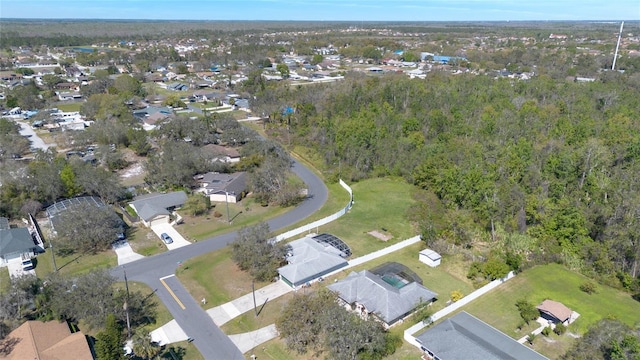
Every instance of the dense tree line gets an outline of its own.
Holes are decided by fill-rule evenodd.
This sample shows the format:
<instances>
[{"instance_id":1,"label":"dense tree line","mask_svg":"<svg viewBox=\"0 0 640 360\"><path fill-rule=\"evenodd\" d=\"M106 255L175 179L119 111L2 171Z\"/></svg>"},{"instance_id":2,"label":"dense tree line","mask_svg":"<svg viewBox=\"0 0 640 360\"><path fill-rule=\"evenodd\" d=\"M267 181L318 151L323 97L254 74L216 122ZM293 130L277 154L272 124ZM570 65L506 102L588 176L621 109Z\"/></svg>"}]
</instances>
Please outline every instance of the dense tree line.
<instances>
[{"instance_id":1,"label":"dense tree line","mask_svg":"<svg viewBox=\"0 0 640 360\"><path fill-rule=\"evenodd\" d=\"M351 76L341 83L293 88L285 84L271 86L261 93L256 105L270 113L269 131L283 142L313 147L323 157L327 167L335 169L340 164L341 176L352 181L375 176L400 176L435 196L426 195L421 198L444 211L434 219L427 206L418 205L419 214L414 217L430 245L438 241L467 246L486 241L495 249L506 250L529 261L559 261L593 276L606 278L627 288L638 288L637 276L640 272L639 222L640 200L634 175L639 171L639 125L634 115L639 109L640 77L615 73L602 73L600 81L589 83L560 82L543 75L525 82L470 75L455 76L433 72L424 80L412 80L396 75L381 77ZM286 105L295 109L293 114L284 114L282 110Z\"/></svg>"}]
</instances>

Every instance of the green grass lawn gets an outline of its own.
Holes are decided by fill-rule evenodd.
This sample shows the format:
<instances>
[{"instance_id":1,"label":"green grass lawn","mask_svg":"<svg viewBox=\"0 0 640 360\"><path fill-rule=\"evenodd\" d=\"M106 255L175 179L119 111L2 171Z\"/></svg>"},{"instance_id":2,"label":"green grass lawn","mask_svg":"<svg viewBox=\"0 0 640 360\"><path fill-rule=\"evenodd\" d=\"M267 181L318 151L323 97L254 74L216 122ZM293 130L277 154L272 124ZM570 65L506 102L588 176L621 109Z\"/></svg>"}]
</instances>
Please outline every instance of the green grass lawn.
<instances>
[{"instance_id":1,"label":"green grass lawn","mask_svg":"<svg viewBox=\"0 0 640 360\"><path fill-rule=\"evenodd\" d=\"M245 272L241 271L231 259L231 247L225 247L223 249L196 257L184 262L182 266L177 270L176 274L184 286L195 299L200 299L204 297L208 303L202 307L206 309L220 305L251 292L252 286L251 277ZM255 288L258 289L269 283L255 282Z\"/></svg>"},{"instance_id":2,"label":"green grass lawn","mask_svg":"<svg viewBox=\"0 0 640 360\"><path fill-rule=\"evenodd\" d=\"M275 323L278 317L290 299L295 295L291 292L289 293L269 301L262 307L263 303L256 304L260 314L256 317L254 310L245 313L236 318L231 320L222 326L221 329L228 335L249 332Z\"/></svg>"},{"instance_id":3,"label":"green grass lawn","mask_svg":"<svg viewBox=\"0 0 640 360\"><path fill-rule=\"evenodd\" d=\"M75 112L80 111L82 104L81 102L78 102L74 103L59 103L55 105L55 107L62 111L67 112Z\"/></svg>"},{"instance_id":4,"label":"green grass lawn","mask_svg":"<svg viewBox=\"0 0 640 360\"><path fill-rule=\"evenodd\" d=\"M527 335L534 326L518 331L517 326L522 322L515 305L516 301L523 298L538 306L544 299L551 299L562 303L580 314L579 318L567 328L569 332L577 334L584 334L589 327L601 319L607 317L614 317L630 325L640 323L640 302L633 300L629 294L617 290L603 285L598 285L598 293L589 295L579 290L579 286L589 279L581 275L570 271L558 264L551 264L535 267L525 271L494 290L469 304L463 309L514 338L519 338ZM555 358L563 353L562 349L566 350L573 339L565 334L561 337L545 339L541 336L536 340L534 348L549 357Z\"/></svg>"},{"instance_id":5,"label":"green grass lawn","mask_svg":"<svg viewBox=\"0 0 640 360\"><path fill-rule=\"evenodd\" d=\"M397 262L403 264L416 273L423 281L423 285L429 289L437 293L437 300L432 306L433 311L437 311L445 306L450 297L451 292L455 290L461 291L465 295L471 293L474 289L470 281L465 278L457 278L446 271L441 267L432 268L418 260L418 252L424 248L424 243L417 243L380 258L372 260L361 265L341 272L332 277L327 279L327 283L333 282L333 279L340 279L347 276L352 271L359 271L372 268L383 263L391 261ZM444 263L449 259L445 256L442 261Z\"/></svg>"},{"instance_id":6,"label":"green grass lawn","mask_svg":"<svg viewBox=\"0 0 640 360\"><path fill-rule=\"evenodd\" d=\"M10 282L10 277L8 269L5 266L4 268L0 268L0 293L2 293L6 291L10 288L11 283Z\"/></svg>"},{"instance_id":7,"label":"green grass lawn","mask_svg":"<svg viewBox=\"0 0 640 360\"><path fill-rule=\"evenodd\" d=\"M87 273L95 269L107 269L117 265L117 256L113 250L109 250L93 255L86 255L76 254L68 256L63 256L55 255L55 261L59 273L67 275L77 275ZM37 276L41 278L46 278L46 276L54 271L53 261L50 248L45 253L38 255L36 259L37 263L35 268Z\"/></svg>"},{"instance_id":8,"label":"green grass lawn","mask_svg":"<svg viewBox=\"0 0 640 360\"><path fill-rule=\"evenodd\" d=\"M355 203L349 213L335 221L319 228L318 232L327 232L337 236L347 243L351 248L354 257L361 256L417 235L417 232L405 217L411 205L415 203L411 195L415 188L401 179L385 178L377 178L362 181L350 185L353 191ZM389 241L383 241L367 233L374 230L393 236Z\"/></svg>"},{"instance_id":9,"label":"green grass lawn","mask_svg":"<svg viewBox=\"0 0 640 360\"><path fill-rule=\"evenodd\" d=\"M228 232L263 221L271 219L292 209L273 206L262 207L253 197L249 197L236 204L228 203L229 215L232 224L227 223L227 203L215 203L215 208L211 209L207 215L194 217L186 214L183 210L180 214L183 218L183 223L176 228L187 239L193 241L197 241ZM220 215L220 217L213 216L217 211Z\"/></svg>"}]
</instances>

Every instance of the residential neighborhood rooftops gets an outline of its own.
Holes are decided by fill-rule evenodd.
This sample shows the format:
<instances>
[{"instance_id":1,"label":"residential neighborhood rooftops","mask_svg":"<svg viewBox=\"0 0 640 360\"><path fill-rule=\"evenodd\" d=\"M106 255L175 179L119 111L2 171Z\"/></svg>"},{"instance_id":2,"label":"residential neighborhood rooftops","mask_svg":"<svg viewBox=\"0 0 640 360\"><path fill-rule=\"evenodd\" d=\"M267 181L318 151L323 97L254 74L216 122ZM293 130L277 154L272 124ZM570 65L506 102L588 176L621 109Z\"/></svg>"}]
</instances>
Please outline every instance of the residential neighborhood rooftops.
<instances>
[{"instance_id":1,"label":"residential neighborhood rooftops","mask_svg":"<svg viewBox=\"0 0 640 360\"><path fill-rule=\"evenodd\" d=\"M460 359L471 360L543 360L547 358L519 343L515 340L473 316L463 311L445 320L424 332L416 338L424 350L442 360L456 360Z\"/></svg>"},{"instance_id":2,"label":"residential neighborhood rooftops","mask_svg":"<svg viewBox=\"0 0 640 360\"><path fill-rule=\"evenodd\" d=\"M10 228L9 224L8 219L4 217L0 217L0 229L8 229Z\"/></svg>"},{"instance_id":3,"label":"residential neighborhood rooftops","mask_svg":"<svg viewBox=\"0 0 640 360\"><path fill-rule=\"evenodd\" d=\"M346 266L347 262L342 256L339 250L327 244L322 244L309 237L305 237L288 244L291 248L289 256L287 258L289 264L278 269L279 273L284 280L294 286L301 285L339 268Z\"/></svg>"},{"instance_id":4,"label":"residential neighborhood rooftops","mask_svg":"<svg viewBox=\"0 0 640 360\"><path fill-rule=\"evenodd\" d=\"M390 278L386 279L367 270L364 270L359 273L353 272L344 279L328 286L329 289L338 293L343 300L350 304L357 303L364 305L367 311L376 314L388 324L392 324L413 310L421 302L430 302L437 297L435 293L416 282L406 283L401 283L394 278Z\"/></svg>"},{"instance_id":5,"label":"residential neighborhood rooftops","mask_svg":"<svg viewBox=\"0 0 640 360\"><path fill-rule=\"evenodd\" d=\"M246 190L246 172L239 172L230 174L226 173L222 173L208 172L210 173L203 174L196 177L197 182L199 183L203 192L207 195L218 193L228 193L239 194Z\"/></svg>"},{"instance_id":6,"label":"residential neighborhood rooftops","mask_svg":"<svg viewBox=\"0 0 640 360\"><path fill-rule=\"evenodd\" d=\"M13 344L5 358L19 360L28 359L51 360L67 359L88 360L94 359L85 336L82 332L71 333L67 323L54 321L47 322L35 321L27 321L9 334L4 340L0 341L0 347L6 348L3 344Z\"/></svg>"},{"instance_id":7,"label":"residential neighborhood rooftops","mask_svg":"<svg viewBox=\"0 0 640 360\"><path fill-rule=\"evenodd\" d=\"M168 209L183 205L187 199L186 193L182 191L176 191L164 194L154 193L137 197L137 199L130 203L135 209L138 214L143 220L147 221L159 215L169 215L170 213Z\"/></svg>"},{"instance_id":8,"label":"residential neighborhood rooftops","mask_svg":"<svg viewBox=\"0 0 640 360\"><path fill-rule=\"evenodd\" d=\"M28 252L32 251L35 246L32 236L27 228L15 228L11 229L0 229L0 258L10 254Z\"/></svg>"}]
</instances>

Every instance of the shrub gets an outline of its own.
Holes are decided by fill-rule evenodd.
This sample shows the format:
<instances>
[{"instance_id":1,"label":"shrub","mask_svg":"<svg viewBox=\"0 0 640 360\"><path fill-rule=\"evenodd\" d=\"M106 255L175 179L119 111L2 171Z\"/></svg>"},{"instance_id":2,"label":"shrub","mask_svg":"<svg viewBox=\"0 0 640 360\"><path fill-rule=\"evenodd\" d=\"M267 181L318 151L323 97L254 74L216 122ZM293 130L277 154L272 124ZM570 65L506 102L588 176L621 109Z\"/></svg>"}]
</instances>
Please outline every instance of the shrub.
<instances>
[{"instance_id":1,"label":"shrub","mask_svg":"<svg viewBox=\"0 0 640 360\"><path fill-rule=\"evenodd\" d=\"M531 303L524 299L521 299L515 304L519 311L520 315L524 321L528 324L533 320L537 319L539 315L537 308Z\"/></svg>"},{"instance_id":2,"label":"shrub","mask_svg":"<svg viewBox=\"0 0 640 360\"><path fill-rule=\"evenodd\" d=\"M461 291L457 290L453 290L455 291L452 291L450 297L451 295L451 300L454 302L456 302L463 298L464 296Z\"/></svg>"},{"instance_id":3,"label":"shrub","mask_svg":"<svg viewBox=\"0 0 640 360\"><path fill-rule=\"evenodd\" d=\"M219 211L215 210L217 211L214 211L213 215L215 218L219 218L223 216L222 215Z\"/></svg>"},{"instance_id":4,"label":"shrub","mask_svg":"<svg viewBox=\"0 0 640 360\"><path fill-rule=\"evenodd\" d=\"M580 290L590 295L596 293L597 291L597 287L595 283L593 281L589 280L581 284L579 288L580 288Z\"/></svg>"},{"instance_id":5,"label":"shrub","mask_svg":"<svg viewBox=\"0 0 640 360\"><path fill-rule=\"evenodd\" d=\"M533 345L535 338L536 338L536 334L532 333L531 333L527 336L527 340L531 346L532 345Z\"/></svg>"},{"instance_id":6,"label":"shrub","mask_svg":"<svg viewBox=\"0 0 640 360\"><path fill-rule=\"evenodd\" d=\"M553 331L558 335L561 335L565 333L566 331L566 326L562 323L557 323Z\"/></svg>"},{"instance_id":7,"label":"shrub","mask_svg":"<svg viewBox=\"0 0 640 360\"><path fill-rule=\"evenodd\" d=\"M546 327L541 331L542 335L547 336L549 336L552 330L551 331L551 327L548 326Z\"/></svg>"}]
</instances>

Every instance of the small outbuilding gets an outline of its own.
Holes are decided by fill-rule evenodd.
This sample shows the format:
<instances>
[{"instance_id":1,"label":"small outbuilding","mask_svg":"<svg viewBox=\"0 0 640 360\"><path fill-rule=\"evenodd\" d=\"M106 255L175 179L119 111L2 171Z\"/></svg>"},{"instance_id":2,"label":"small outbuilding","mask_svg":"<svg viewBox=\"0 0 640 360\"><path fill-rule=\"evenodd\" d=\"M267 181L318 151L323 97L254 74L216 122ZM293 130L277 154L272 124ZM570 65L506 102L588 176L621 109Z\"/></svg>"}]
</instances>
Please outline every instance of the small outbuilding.
<instances>
[{"instance_id":1,"label":"small outbuilding","mask_svg":"<svg viewBox=\"0 0 640 360\"><path fill-rule=\"evenodd\" d=\"M544 300L537 308L540 312L542 317L548 321L555 323L562 323L568 325L571 321L573 311L567 307L563 304L559 302L551 300Z\"/></svg>"},{"instance_id":2,"label":"small outbuilding","mask_svg":"<svg viewBox=\"0 0 640 360\"><path fill-rule=\"evenodd\" d=\"M436 267L440 265L441 261L441 255L434 251L434 250L429 249L425 249L419 252L419 260L424 263L431 267Z\"/></svg>"}]
</instances>

